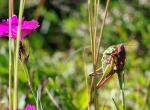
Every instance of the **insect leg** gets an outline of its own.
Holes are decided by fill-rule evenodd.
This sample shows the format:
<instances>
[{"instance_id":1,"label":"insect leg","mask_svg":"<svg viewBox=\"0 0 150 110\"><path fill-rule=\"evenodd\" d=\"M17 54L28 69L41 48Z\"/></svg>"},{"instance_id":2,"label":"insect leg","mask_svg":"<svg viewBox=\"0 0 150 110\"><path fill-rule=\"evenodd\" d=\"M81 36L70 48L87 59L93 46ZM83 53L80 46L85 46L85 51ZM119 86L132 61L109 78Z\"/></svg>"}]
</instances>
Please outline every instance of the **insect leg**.
<instances>
[{"instance_id":1,"label":"insect leg","mask_svg":"<svg viewBox=\"0 0 150 110\"><path fill-rule=\"evenodd\" d=\"M102 75L102 68L101 67L96 70L96 75ZM88 75L90 76L94 76L94 72L93 72Z\"/></svg>"},{"instance_id":2,"label":"insect leg","mask_svg":"<svg viewBox=\"0 0 150 110\"><path fill-rule=\"evenodd\" d=\"M96 88L98 89L102 87L113 75L115 72L112 72L109 74L104 78L98 82Z\"/></svg>"}]
</instances>

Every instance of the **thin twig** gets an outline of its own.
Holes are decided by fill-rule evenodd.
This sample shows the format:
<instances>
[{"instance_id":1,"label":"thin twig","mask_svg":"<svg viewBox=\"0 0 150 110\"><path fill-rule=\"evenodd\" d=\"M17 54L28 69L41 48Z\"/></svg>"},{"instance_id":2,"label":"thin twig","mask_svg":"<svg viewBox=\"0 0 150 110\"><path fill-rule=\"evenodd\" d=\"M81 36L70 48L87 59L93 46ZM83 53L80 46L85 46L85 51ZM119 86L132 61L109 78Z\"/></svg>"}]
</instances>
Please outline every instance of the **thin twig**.
<instances>
[{"instance_id":1,"label":"thin twig","mask_svg":"<svg viewBox=\"0 0 150 110\"><path fill-rule=\"evenodd\" d=\"M97 14L97 0L94 2L94 7L96 7L96 8L93 9L92 6L91 0L89 0L88 3L89 20L90 29L91 43L92 52L93 66L94 73L95 75L96 73L96 67L97 67L95 63L96 61L96 34L97 28L96 24L97 18L96 19ZM96 75L93 76L95 77L92 77L91 84L90 92L89 101L88 109L90 110L90 109L92 102L92 93L94 93L94 102L95 110L98 110L98 103L97 96L96 81Z\"/></svg>"},{"instance_id":2,"label":"thin twig","mask_svg":"<svg viewBox=\"0 0 150 110\"><path fill-rule=\"evenodd\" d=\"M88 6L89 20L90 33L91 39L91 43L92 53L92 57L93 55L94 56L93 51L94 51L94 47L92 46L94 42L93 35L92 36L93 30L92 26L93 27L92 19L92 15L90 14L92 14L92 10L90 9L92 9L91 4L91 0L88 0ZM92 102L92 90L93 86L92 88L93 83L92 85L93 81L93 78L92 78L90 91L89 102L88 106L88 110L90 110ZM93 60L94 62L94 59ZM93 58L94 58L94 57L93 57Z\"/></svg>"},{"instance_id":3,"label":"thin twig","mask_svg":"<svg viewBox=\"0 0 150 110\"><path fill-rule=\"evenodd\" d=\"M21 65L23 68L24 73L25 73L28 80L28 84L32 94L35 101L36 103L36 98L33 88L31 84L31 82L28 70L26 65L20 61Z\"/></svg>"},{"instance_id":4,"label":"thin twig","mask_svg":"<svg viewBox=\"0 0 150 110\"><path fill-rule=\"evenodd\" d=\"M115 100L114 99L113 97L112 99L113 101L117 110L119 110L119 108Z\"/></svg>"},{"instance_id":5,"label":"thin twig","mask_svg":"<svg viewBox=\"0 0 150 110\"><path fill-rule=\"evenodd\" d=\"M91 44L94 44L93 43L94 39L93 41L93 34L92 36L93 31L92 24L92 17L91 13L92 15L91 8L91 0L88 0L88 7L89 21L90 34L91 38ZM92 101L92 88L91 86L90 91L89 102L88 106L88 110L90 110L90 108ZM95 50L94 49L92 45L91 45L92 51ZM93 77L91 82L92 84L93 81ZM93 51L92 53L92 57L93 55ZM93 60L94 62L94 59Z\"/></svg>"},{"instance_id":6,"label":"thin twig","mask_svg":"<svg viewBox=\"0 0 150 110\"><path fill-rule=\"evenodd\" d=\"M110 0L107 0L106 8L105 9L103 21L101 27L100 36L98 40L98 46L96 45L97 43L97 22L98 12L97 14L99 5L99 0L95 0L94 3L94 8L93 10L95 11L92 11L91 1L89 0L88 3L89 12L89 16L90 32L92 44L91 42L92 49L93 63L94 74L97 74L96 73L97 65L98 63L100 44L104 28L106 18L107 14L108 7L109 3ZM98 108L97 92L96 85L96 75L93 76L95 77L92 77L91 86L90 94L89 105L89 109L92 102L92 94L94 90L94 101L95 109L97 110ZM92 17L92 12L94 13Z\"/></svg>"},{"instance_id":7,"label":"thin twig","mask_svg":"<svg viewBox=\"0 0 150 110\"><path fill-rule=\"evenodd\" d=\"M9 109L12 110L12 42L13 42L11 38L12 37L11 32L12 28L11 30L12 26L11 28L11 18L13 14L13 0L9 0L9 44L8 42L9 46Z\"/></svg>"},{"instance_id":8,"label":"thin twig","mask_svg":"<svg viewBox=\"0 0 150 110\"><path fill-rule=\"evenodd\" d=\"M94 12L93 16L94 14L93 19L93 29L94 27L93 33L93 35L94 39L93 37L94 41L93 45L94 49L94 63L95 65L96 57L96 52L97 44L96 46L97 42L96 44L97 40L97 0L95 0L94 3L94 9L92 10L94 10L93 14Z\"/></svg>"},{"instance_id":9,"label":"thin twig","mask_svg":"<svg viewBox=\"0 0 150 110\"><path fill-rule=\"evenodd\" d=\"M93 35L93 28L92 15L93 17L92 13L91 0L88 0L88 7L89 19L89 23L90 31L91 41L91 45L92 51L94 51L94 45L93 47L94 42ZM93 56L95 56L93 52L92 52L92 56ZM94 57L93 57L93 61L94 61Z\"/></svg>"},{"instance_id":10,"label":"thin twig","mask_svg":"<svg viewBox=\"0 0 150 110\"><path fill-rule=\"evenodd\" d=\"M11 34L11 29L12 31L11 27L12 29L11 24L11 17L13 14L13 0L9 0L9 109L12 110L12 50L11 52L12 48L12 41L11 37L12 35Z\"/></svg>"},{"instance_id":11,"label":"thin twig","mask_svg":"<svg viewBox=\"0 0 150 110\"><path fill-rule=\"evenodd\" d=\"M98 41L98 47L96 57L96 65L98 63L99 59L99 52L100 48L101 40L103 33L104 28L107 15L109 3L110 3L110 0L107 0L106 6L104 14L104 16L101 27L100 34Z\"/></svg>"},{"instance_id":12,"label":"thin twig","mask_svg":"<svg viewBox=\"0 0 150 110\"><path fill-rule=\"evenodd\" d=\"M41 88L42 90L41 84L38 88L37 93L37 99L36 104L37 102L37 108L36 106L37 110L44 110L43 109L42 102L41 101L41 97L40 99L41 95ZM40 109L39 108L40 105Z\"/></svg>"},{"instance_id":13,"label":"thin twig","mask_svg":"<svg viewBox=\"0 0 150 110\"><path fill-rule=\"evenodd\" d=\"M19 53L18 55L19 51L19 45L20 41L21 37L20 39L21 35L21 22L23 14L25 0L21 0L20 3L19 14L18 29L17 33L16 48L15 52L14 65L14 99L13 106L13 110L16 110L18 107L18 61Z\"/></svg>"},{"instance_id":14,"label":"thin twig","mask_svg":"<svg viewBox=\"0 0 150 110\"><path fill-rule=\"evenodd\" d=\"M56 101L52 94L51 94L47 88L46 87L46 91L49 97L49 98L53 103L57 109L57 110L61 110L61 108L60 108L58 103Z\"/></svg>"},{"instance_id":15,"label":"thin twig","mask_svg":"<svg viewBox=\"0 0 150 110\"><path fill-rule=\"evenodd\" d=\"M31 84L31 82L28 70L26 65L20 61L21 65L23 68L24 73L25 73L28 80L28 84L30 88L32 94L35 101L37 110L39 110L39 104L40 102L40 106L41 110L43 110L42 104L38 95L38 93L36 98L33 88ZM39 102L38 103L38 101L39 101Z\"/></svg>"},{"instance_id":16,"label":"thin twig","mask_svg":"<svg viewBox=\"0 0 150 110\"><path fill-rule=\"evenodd\" d=\"M97 42L97 15L98 15L97 11L97 7L98 3L97 5L97 0L95 0L94 9L94 19L93 17L94 21L94 25L93 28L94 26L94 31L93 35L94 39L94 44L93 45L95 50L93 51L94 53L94 60L93 64L94 74L95 75L93 79L95 81L93 82L94 88L94 92L93 90L94 94L94 102L95 110L99 110L98 103L98 97L96 85L96 81L97 77L96 73L97 67L96 60L96 56Z\"/></svg>"}]
</instances>

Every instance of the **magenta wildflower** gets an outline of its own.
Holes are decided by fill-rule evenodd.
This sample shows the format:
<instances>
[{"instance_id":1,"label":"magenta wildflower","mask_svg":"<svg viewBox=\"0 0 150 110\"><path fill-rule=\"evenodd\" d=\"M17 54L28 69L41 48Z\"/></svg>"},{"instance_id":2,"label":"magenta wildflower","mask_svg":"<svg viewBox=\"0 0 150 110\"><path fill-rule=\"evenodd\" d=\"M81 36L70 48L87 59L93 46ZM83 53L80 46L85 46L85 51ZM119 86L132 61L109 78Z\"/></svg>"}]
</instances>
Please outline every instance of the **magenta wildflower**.
<instances>
[{"instance_id":1,"label":"magenta wildflower","mask_svg":"<svg viewBox=\"0 0 150 110\"><path fill-rule=\"evenodd\" d=\"M13 39L16 39L18 27L18 22L19 20L16 15L13 15L10 19L4 20L4 21L0 23L0 37L8 37L9 35L9 21L11 18L11 27L12 25L11 34ZM35 20L27 21L24 20L24 16L22 19L21 26L21 41L23 41L25 37L31 33L36 29L40 26L39 25L38 21Z\"/></svg>"},{"instance_id":2,"label":"magenta wildflower","mask_svg":"<svg viewBox=\"0 0 150 110\"><path fill-rule=\"evenodd\" d=\"M36 107L33 105L28 104L25 108L24 110L36 110Z\"/></svg>"}]
</instances>

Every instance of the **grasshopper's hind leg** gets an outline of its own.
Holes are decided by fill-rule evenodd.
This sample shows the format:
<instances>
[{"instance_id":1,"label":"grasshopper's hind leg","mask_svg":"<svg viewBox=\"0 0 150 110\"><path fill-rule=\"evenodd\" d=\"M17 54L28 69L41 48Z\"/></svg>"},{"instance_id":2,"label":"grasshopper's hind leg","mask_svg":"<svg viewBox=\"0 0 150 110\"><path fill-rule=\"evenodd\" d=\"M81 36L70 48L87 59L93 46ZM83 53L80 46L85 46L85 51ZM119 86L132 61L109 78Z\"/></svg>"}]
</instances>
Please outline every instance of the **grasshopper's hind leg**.
<instances>
[{"instance_id":1,"label":"grasshopper's hind leg","mask_svg":"<svg viewBox=\"0 0 150 110\"><path fill-rule=\"evenodd\" d=\"M102 75L103 73L102 72L102 68L101 67L96 70L96 75ZM88 75L90 76L94 76L94 72L93 72Z\"/></svg>"}]
</instances>

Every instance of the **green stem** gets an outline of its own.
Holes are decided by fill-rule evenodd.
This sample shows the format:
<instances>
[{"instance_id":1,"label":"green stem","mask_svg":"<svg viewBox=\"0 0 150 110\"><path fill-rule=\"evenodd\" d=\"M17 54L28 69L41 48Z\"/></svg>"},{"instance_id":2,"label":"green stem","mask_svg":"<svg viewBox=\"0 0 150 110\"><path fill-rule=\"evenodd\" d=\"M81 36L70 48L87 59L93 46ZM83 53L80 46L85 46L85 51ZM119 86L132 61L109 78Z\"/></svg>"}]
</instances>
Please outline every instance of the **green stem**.
<instances>
[{"instance_id":1,"label":"green stem","mask_svg":"<svg viewBox=\"0 0 150 110\"><path fill-rule=\"evenodd\" d=\"M16 44L15 54L14 63L14 99L13 106L13 110L16 110L18 107L18 64L19 50L19 46L21 34L21 22L23 13L25 0L20 0L19 16L18 27L17 35Z\"/></svg>"},{"instance_id":2,"label":"green stem","mask_svg":"<svg viewBox=\"0 0 150 110\"><path fill-rule=\"evenodd\" d=\"M11 47L11 40L9 36L9 106L10 110L12 110L12 60ZM10 25L10 20L9 23ZM10 28L9 27L9 29L10 29Z\"/></svg>"},{"instance_id":3,"label":"green stem","mask_svg":"<svg viewBox=\"0 0 150 110\"><path fill-rule=\"evenodd\" d=\"M52 94L50 93L47 87L46 88L46 93L48 94L49 98L55 106L57 109L57 110L61 110L61 107L60 109L59 105Z\"/></svg>"},{"instance_id":4,"label":"green stem","mask_svg":"<svg viewBox=\"0 0 150 110\"><path fill-rule=\"evenodd\" d=\"M118 77L120 89L121 90L122 100L123 110L125 110L125 102L124 89L124 75L120 73L118 73Z\"/></svg>"},{"instance_id":5,"label":"green stem","mask_svg":"<svg viewBox=\"0 0 150 110\"><path fill-rule=\"evenodd\" d=\"M29 73L26 65L21 62L24 72L26 75L28 80L28 84L30 88L32 94L35 101L37 110L39 110L39 108L38 105L39 107L38 102L38 97L36 98L33 88L31 84Z\"/></svg>"},{"instance_id":6,"label":"green stem","mask_svg":"<svg viewBox=\"0 0 150 110\"><path fill-rule=\"evenodd\" d=\"M12 37L11 32L11 27L12 29L11 24L11 17L13 14L13 0L9 0L9 109L12 110L12 51L11 53L12 43L13 41L11 39L11 35Z\"/></svg>"},{"instance_id":7,"label":"green stem","mask_svg":"<svg viewBox=\"0 0 150 110\"><path fill-rule=\"evenodd\" d=\"M92 35L93 31L93 27L92 16L92 11L91 0L88 0L88 7L89 21L89 25L90 33L91 41L92 55L93 56L94 56L93 50L94 52L94 47L92 45L94 43L93 34ZM92 102L92 93L93 85L92 87L94 78L92 78L90 91L89 98L88 110L90 110ZM93 61L94 61L94 57L93 57Z\"/></svg>"},{"instance_id":8,"label":"green stem","mask_svg":"<svg viewBox=\"0 0 150 110\"><path fill-rule=\"evenodd\" d=\"M36 98L33 88L31 84L31 82L29 74L27 67L27 65L26 65L20 61L20 63L23 68L23 70L28 80L28 84L32 94L35 101L36 103Z\"/></svg>"},{"instance_id":9,"label":"green stem","mask_svg":"<svg viewBox=\"0 0 150 110\"><path fill-rule=\"evenodd\" d=\"M112 98L113 101L115 105L116 109L117 110L119 110L119 108L114 98Z\"/></svg>"}]
</instances>

